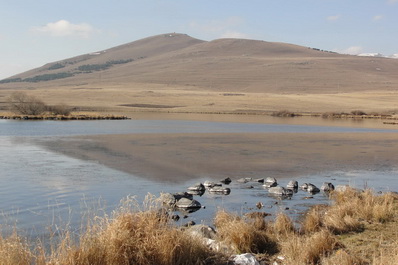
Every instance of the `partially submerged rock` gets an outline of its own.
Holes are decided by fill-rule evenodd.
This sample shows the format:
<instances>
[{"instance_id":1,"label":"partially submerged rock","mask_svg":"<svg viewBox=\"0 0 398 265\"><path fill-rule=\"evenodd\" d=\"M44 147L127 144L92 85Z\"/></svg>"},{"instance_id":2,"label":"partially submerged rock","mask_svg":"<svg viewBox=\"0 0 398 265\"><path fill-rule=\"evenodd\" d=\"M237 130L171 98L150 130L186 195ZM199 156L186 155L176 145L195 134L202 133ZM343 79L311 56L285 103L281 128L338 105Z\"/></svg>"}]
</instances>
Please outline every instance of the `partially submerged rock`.
<instances>
[{"instance_id":1,"label":"partially submerged rock","mask_svg":"<svg viewBox=\"0 0 398 265\"><path fill-rule=\"evenodd\" d=\"M293 191L280 186L276 186L278 187L272 187L268 189L268 192L275 195L282 196L291 196L293 195Z\"/></svg>"},{"instance_id":2,"label":"partially submerged rock","mask_svg":"<svg viewBox=\"0 0 398 265\"><path fill-rule=\"evenodd\" d=\"M236 181L236 182L241 183L246 183L252 181L252 178L241 178L237 180Z\"/></svg>"},{"instance_id":3,"label":"partially submerged rock","mask_svg":"<svg viewBox=\"0 0 398 265\"><path fill-rule=\"evenodd\" d=\"M201 183L198 183L194 185L189 187L188 188L189 191L203 191L205 190L205 186Z\"/></svg>"},{"instance_id":4,"label":"partially submerged rock","mask_svg":"<svg viewBox=\"0 0 398 265\"><path fill-rule=\"evenodd\" d=\"M298 182L294 180L292 180L288 182L287 187L289 189L297 189L298 187Z\"/></svg>"},{"instance_id":5,"label":"partially submerged rock","mask_svg":"<svg viewBox=\"0 0 398 265\"><path fill-rule=\"evenodd\" d=\"M304 184L300 185L300 188L303 190L307 190L308 186L308 183L302 183Z\"/></svg>"},{"instance_id":6,"label":"partially submerged rock","mask_svg":"<svg viewBox=\"0 0 398 265\"><path fill-rule=\"evenodd\" d=\"M263 187L264 186L266 188L276 187L277 185L277 181L276 179L271 177L267 177L264 181Z\"/></svg>"},{"instance_id":7,"label":"partially submerged rock","mask_svg":"<svg viewBox=\"0 0 398 265\"><path fill-rule=\"evenodd\" d=\"M324 182L321 187L320 189L323 191L328 192L333 191L335 188L333 184L329 182Z\"/></svg>"},{"instance_id":8,"label":"partially submerged rock","mask_svg":"<svg viewBox=\"0 0 398 265\"><path fill-rule=\"evenodd\" d=\"M309 183L307 187L307 192L312 193L316 193L320 192L320 189L313 184Z\"/></svg>"},{"instance_id":9,"label":"partially submerged rock","mask_svg":"<svg viewBox=\"0 0 398 265\"><path fill-rule=\"evenodd\" d=\"M221 183L225 184L229 184L233 181L228 177L220 181Z\"/></svg>"},{"instance_id":10,"label":"partially submerged rock","mask_svg":"<svg viewBox=\"0 0 398 265\"><path fill-rule=\"evenodd\" d=\"M182 198L176 202L175 205L177 208L190 209L196 209L201 208L201 204L197 201L192 199L184 198Z\"/></svg>"},{"instance_id":11,"label":"partially submerged rock","mask_svg":"<svg viewBox=\"0 0 398 265\"><path fill-rule=\"evenodd\" d=\"M231 191L231 189L229 188L227 188L219 186L215 186L210 188L207 190L211 193L221 194L225 195L229 195Z\"/></svg>"},{"instance_id":12,"label":"partially submerged rock","mask_svg":"<svg viewBox=\"0 0 398 265\"><path fill-rule=\"evenodd\" d=\"M202 184L207 188L218 186L222 186L222 184L220 183L218 183L210 181L206 180L208 181L206 181Z\"/></svg>"}]
</instances>

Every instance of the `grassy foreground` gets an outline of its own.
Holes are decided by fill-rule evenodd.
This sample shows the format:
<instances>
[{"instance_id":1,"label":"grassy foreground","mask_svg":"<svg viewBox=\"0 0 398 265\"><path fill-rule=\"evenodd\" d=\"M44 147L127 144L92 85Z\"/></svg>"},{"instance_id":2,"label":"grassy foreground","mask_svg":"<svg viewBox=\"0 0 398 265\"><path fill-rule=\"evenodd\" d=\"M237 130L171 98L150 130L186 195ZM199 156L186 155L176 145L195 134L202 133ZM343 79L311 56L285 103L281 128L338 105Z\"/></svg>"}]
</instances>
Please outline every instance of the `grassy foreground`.
<instances>
[{"instance_id":1,"label":"grassy foreground","mask_svg":"<svg viewBox=\"0 0 398 265\"><path fill-rule=\"evenodd\" d=\"M161 206L157 198L148 197L143 206L139 206L133 201L127 200L110 216L102 218L95 218L89 222L78 239L74 240L70 233L66 232L47 249L41 241L31 242L15 233L7 238L0 237L0 264L26 265L31 264L49 265L62 264L68 265L123 264L157 264L161 265L184 264L227 264L231 255L248 252L254 253L261 264L368 264L382 265L397 264L398 256L398 195L393 193L376 195L369 190L362 191L348 189L343 192L332 192L331 197L334 202L332 206L318 206L311 208L303 218L300 228L296 228L291 219L281 212L272 223L265 221L262 214L253 214L246 216L240 216L220 210L215 216L214 223L216 230L216 245L221 247L209 248L202 239L187 232L186 228L175 226L166 212L161 210Z\"/></svg>"}]
</instances>

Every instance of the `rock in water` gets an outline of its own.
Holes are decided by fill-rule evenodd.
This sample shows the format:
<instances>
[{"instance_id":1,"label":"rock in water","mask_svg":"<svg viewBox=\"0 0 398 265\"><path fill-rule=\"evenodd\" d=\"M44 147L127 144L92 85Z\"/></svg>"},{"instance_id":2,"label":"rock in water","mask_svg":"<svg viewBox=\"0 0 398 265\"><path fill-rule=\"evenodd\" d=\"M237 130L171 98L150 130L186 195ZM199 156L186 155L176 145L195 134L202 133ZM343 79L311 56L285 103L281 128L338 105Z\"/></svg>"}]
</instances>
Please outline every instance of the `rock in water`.
<instances>
[{"instance_id":1,"label":"rock in water","mask_svg":"<svg viewBox=\"0 0 398 265\"><path fill-rule=\"evenodd\" d=\"M211 193L213 193L227 195L229 195L231 191L229 188L219 187L221 186L214 186L216 187L212 187L207 190Z\"/></svg>"},{"instance_id":2,"label":"rock in water","mask_svg":"<svg viewBox=\"0 0 398 265\"><path fill-rule=\"evenodd\" d=\"M328 191L333 191L335 188L333 184L329 182L324 182L320 189L323 191L330 192Z\"/></svg>"},{"instance_id":3,"label":"rock in water","mask_svg":"<svg viewBox=\"0 0 398 265\"><path fill-rule=\"evenodd\" d=\"M298 182L294 180L292 180L288 182L287 187L289 189L297 189L298 187Z\"/></svg>"},{"instance_id":4,"label":"rock in water","mask_svg":"<svg viewBox=\"0 0 398 265\"><path fill-rule=\"evenodd\" d=\"M307 192L312 193L316 193L320 192L319 188L317 187L313 184L309 183L307 187Z\"/></svg>"},{"instance_id":5,"label":"rock in water","mask_svg":"<svg viewBox=\"0 0 398 265\"><path fill-rule=\"evenodd\" d=\"M268 189L268 192L272 194L274 194L280 196L289 196L293 195L293 191L280 186L276 186L278 187L272 187Z\"/></svg>"},{"instance_id":6,"label":"rock in water","mask_svg":"<svg viewBox=\"0 0 398 265\"><path fill-rule=\"evenodd\" d=\"M267 177L264 182L263 187L268 188L272 187L276 187L277 185L277 181L276 179L271 177Z\"/></svg>"},{"instance_id":7,"label":"rock in water","mask_svg":"<svg viewBox=\"0 0 398 265\"><path fill-rule=\"evenodd\" d=\"M196 209L201 208L201 204L198 201L189 199L187 198L181 198L181 199L177 201L175 205L177 208L192 209Z\"/></svg>"},{"instance_id":8,"label":"rock in water","mask_svg":"<svg viewBox=\"0 0 398 265\"><path fill-rule=\"evenodd\" d=\"M190 187L188 187L189 192L190 191L204 191L205 189L205 187L202 183L198 183Z\"/></svg>"},{"instance_id":9,"label":"rock in water","mask_svg":"<svg viewBox=\"0 0 398 265\"><path fill-rule=\"evenodd\" d=\"M228 177L224 179L219 182L226 184L230 184L232 182L230 178Z\"/></svg>"}]
</instances>

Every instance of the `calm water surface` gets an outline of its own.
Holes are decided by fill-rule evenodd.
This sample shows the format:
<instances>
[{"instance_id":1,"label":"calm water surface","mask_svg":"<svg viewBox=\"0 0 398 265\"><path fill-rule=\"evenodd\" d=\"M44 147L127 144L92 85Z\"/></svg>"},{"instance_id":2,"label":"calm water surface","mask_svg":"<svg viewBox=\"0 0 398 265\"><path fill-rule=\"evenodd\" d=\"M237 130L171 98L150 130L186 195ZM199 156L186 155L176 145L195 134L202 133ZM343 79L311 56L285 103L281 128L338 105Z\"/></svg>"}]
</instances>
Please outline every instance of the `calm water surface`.
<instances>
[{"instance_id":1,"label":"calm water surface","mask_svg":"<svg viewBox=\"0 0 398 265\"><path fill-rule=\"evenodd\" d=\"M119 205L120 200L130 195L136 196L139 202L149 193L157 195L161 192L174 192L185 191L187 187L195 183L189 182L176 184L153 182L143 178L108 168L95 162L79 160L46 150L35 143L38 139L70 137L76 135L143 133L236 133L303 132L392 132L388 129L373 129L357 127L346 127L276 124L240 123L169 120L91 121L72 121L68 122L46 121L24 122L0 120L0 221L3 233L8 233L15 225L29 236L46 235L50 228L65 226L75 229L79 228L83 217L89 213L109 213ZM312 199L304 199L308 194L301 190L290 199L283 200L270 196L259 183L240 184L233 181L230 186L232 193L227 196L206 194L196 198L206 208L190 214L186 218L178 221L182 224L191 220L211 224L211 220L216 209L221 207L239 213L243 213L254 210L257 202L261 202L266 206L261 211L272 212L285 211L293 217L299 217L311 204L330 203L322 192L314 195ZM359 188L372 187L378 191L398 191L398 185L396 178L398 171L375 171L325 172L314 175L308 175L298 178L298 182L311 182L319 186L326 180L338 184L349 184ZM290 179L283 179L278 181L284 187ZM248 184L254 187L247 190Z\"/></svg>"}]
</instances>

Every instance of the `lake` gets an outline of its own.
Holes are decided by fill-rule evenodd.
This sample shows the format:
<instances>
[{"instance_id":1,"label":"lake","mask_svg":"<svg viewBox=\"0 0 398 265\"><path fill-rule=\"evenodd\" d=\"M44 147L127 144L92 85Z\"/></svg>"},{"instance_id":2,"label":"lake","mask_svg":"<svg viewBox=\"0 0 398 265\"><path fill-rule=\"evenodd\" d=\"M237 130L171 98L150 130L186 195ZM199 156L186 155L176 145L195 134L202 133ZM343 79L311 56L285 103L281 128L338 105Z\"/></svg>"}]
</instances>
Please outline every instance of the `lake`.
<instances>
[{"instance_id":1,"label":"lake","mask_svg":"<svg viewBox=\"0 0 398 265\"><path fill-rule=\"evenodd\" d=\"M9 233L15 226L29 237L46 236L50 228L65 227L78 231L82 221L87 214L108 214L118 207L120 201L128 196L135 196L140 203L149 192L157 196L162 192L180 192L195 183L191 181L176 183L153 181L138 175L131 174L107 167L95 161L83 160L66 156L59 152L50 151L37 142L48 140L54 141L84 135L182 133L265 133L374 133L398 132L392 128L378 129L377 126L365 126L346 123L332 126L308 124L304 119L305 125L295 124L298 120L272 119L270 123L248 122L217 122L167 119L163 120L150 119L146 120L101 121L18 121L0 120L0 208L1 214L0 221L4 233ZM261 210L274 214L280 211L285 211L296 219L311 205L321 203L329 204L328 196L321 192L308 199L309 193L299 190L291 199L283 199L270 196L260 183L253 182L242 184L233 181L229 186L232 190L229 196L206 194L196 198L205 208L193 213L179 213L181 217L179 224L183 224L189 221L210 224L216 210L222 208L241 214L254 210L257 202L261 202L266 206ZM300 176L299 183L310 182L320 186L325 181L343 185L348 184L358 188L371 187L377 191L398 191L397 169L384 169L377 168L369 170L332 171ZM285 186L290 179L278 179L280 185ZM203 178L194 182L207 180Z\"/></svg>"}]
</instances>

